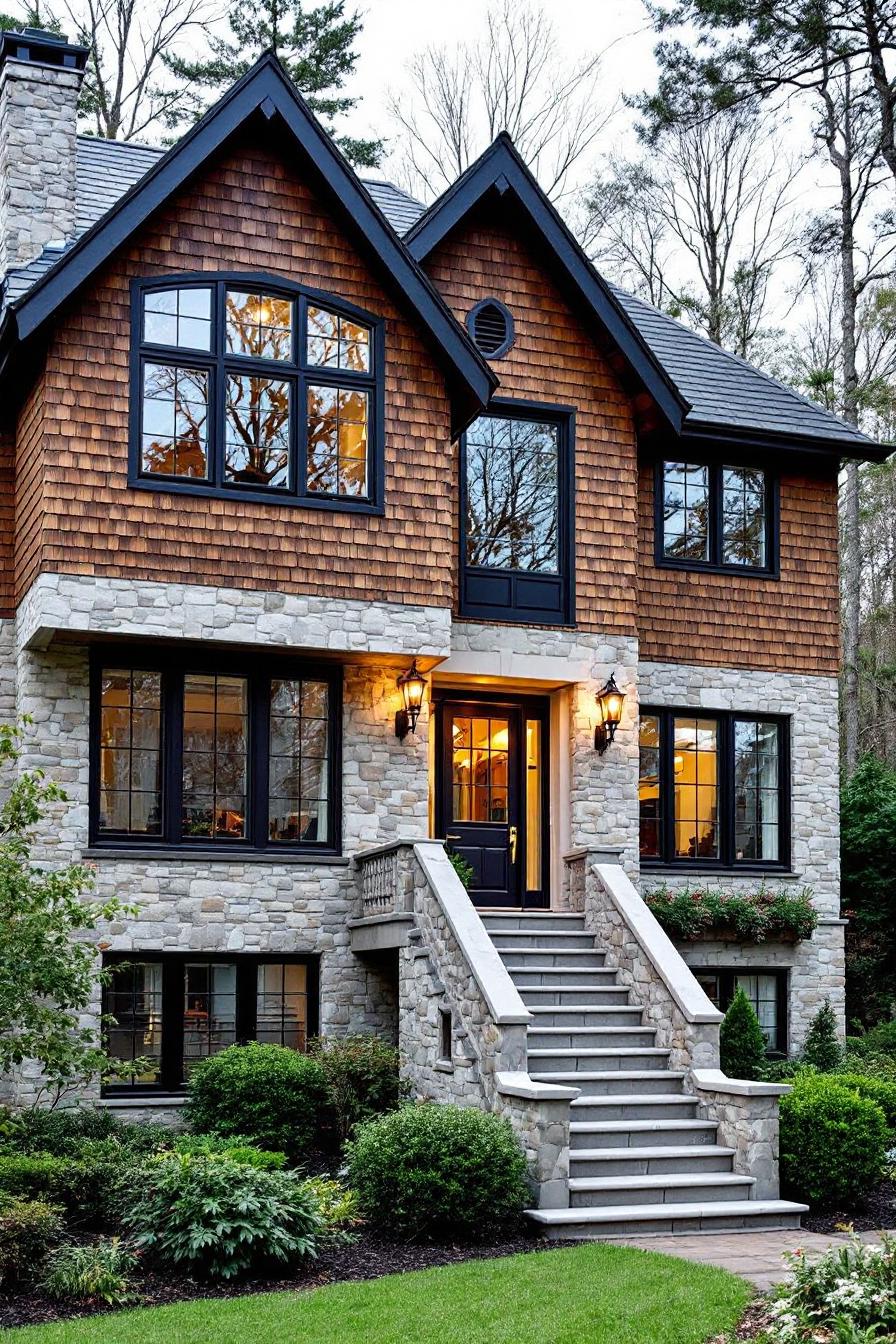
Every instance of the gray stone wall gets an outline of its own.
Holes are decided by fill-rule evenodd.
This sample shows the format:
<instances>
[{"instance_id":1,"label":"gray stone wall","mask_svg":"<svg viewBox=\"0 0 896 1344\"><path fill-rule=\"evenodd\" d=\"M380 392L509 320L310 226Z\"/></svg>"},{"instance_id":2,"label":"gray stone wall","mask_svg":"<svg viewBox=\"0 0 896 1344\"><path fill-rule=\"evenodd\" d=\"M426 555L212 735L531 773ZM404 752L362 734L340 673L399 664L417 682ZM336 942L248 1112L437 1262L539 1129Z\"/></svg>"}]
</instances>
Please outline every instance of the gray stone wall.
<instances>
[{"instance_id":1,"label":"gray stone wall","mask_svg":"<svg viewBox=\"0 0 896 1344\"><path fill-rule=\"evenodd\" d=\"M76 107L82 76L74 70L54 68L8 59L0 72L0 277L13 267L25 265L39 255L46 244L64 242L74 235L76 219L75 176L76 148Z\"/></svg>"},{"instance_id":2,"label":"gray stone wall","mask_svg":"<svg viewBox=\"0 0 896 1344\"><path fill-rule=\"evenodd\" d=\"M791 945L752 945L706 942L680 944L682 955L691 967L787 968L790 977L788 1037L791 1052L800 1049L812 1017L828 998L844 1027L845 969L843 926L839 919L839 799L838 686L835 678L669 664L642 663L639 670L641 702L650 704L789 715L791 727L792 873L784 877L745 875L643 874L642 891L662 884L679 887L699 882L733 891L755 889L762 880L770 888L781 886L792 891L809 884L821 920L813 938Z\"/></svg>"}]
</instances>

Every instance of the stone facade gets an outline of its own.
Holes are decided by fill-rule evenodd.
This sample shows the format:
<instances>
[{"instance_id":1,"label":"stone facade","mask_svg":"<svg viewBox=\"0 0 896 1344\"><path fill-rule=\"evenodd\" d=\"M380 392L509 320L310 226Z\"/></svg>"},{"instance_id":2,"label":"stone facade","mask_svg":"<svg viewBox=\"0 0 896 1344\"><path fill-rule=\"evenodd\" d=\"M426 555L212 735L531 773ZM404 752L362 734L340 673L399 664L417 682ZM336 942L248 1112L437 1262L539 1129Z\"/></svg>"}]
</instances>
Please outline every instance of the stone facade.
<instances>
[{"instance_id":1,"label":"stone facade","mask_svg":"<svg viewBox=\"0 0 896 1344\"><path fill-rule=\"evenodd\" d=\"M73 69L56 69L16 60L6 60L0 73L0 274L32 261L48 243L62 244L74 235L76 222L75 168L76 164L76 106L83 74Z\"/></svg>"}]
</instances>

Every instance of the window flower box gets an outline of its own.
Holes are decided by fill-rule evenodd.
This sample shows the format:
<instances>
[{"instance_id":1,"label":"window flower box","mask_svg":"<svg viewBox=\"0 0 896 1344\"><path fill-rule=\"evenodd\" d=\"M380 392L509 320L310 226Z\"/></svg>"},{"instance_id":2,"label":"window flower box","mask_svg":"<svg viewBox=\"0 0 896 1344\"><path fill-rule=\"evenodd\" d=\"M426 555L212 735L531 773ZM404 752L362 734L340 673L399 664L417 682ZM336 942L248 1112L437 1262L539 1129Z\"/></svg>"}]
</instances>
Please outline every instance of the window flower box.
<instances>
[{"instance_id":1,"label":"window flower box","mask_svg":"<svg viewBox=\"0 0 896 1344\"><path fill-rule=\"evenodd\" d=\"M819 918L812 904L812 891L808 886L794 893L760 887L756 891L735 893L711 888L693 888L689 885L672 890L664 886L644 893L645 902L666 932L673 938L682 941L711 940L750 943L797 941L811 937Z\"/></svg>"}]
</instances>

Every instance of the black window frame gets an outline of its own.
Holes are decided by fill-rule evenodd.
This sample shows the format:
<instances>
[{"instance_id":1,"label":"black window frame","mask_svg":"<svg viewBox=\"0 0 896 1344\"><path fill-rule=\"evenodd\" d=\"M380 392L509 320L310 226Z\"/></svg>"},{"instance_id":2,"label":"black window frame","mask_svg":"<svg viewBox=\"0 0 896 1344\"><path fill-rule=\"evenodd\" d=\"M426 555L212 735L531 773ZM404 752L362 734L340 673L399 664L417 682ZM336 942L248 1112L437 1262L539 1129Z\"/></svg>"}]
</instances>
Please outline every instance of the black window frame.
<instances>
[{"instance_id":1,"label":"black window frame","mask_svg":"<svg viewBox=\"0 0 896 1344\"><path fill-rule=\"evenodd\" d=\"M294 507L383 515L385 507L385 319L334 294L262 272L182 272L131 281L130 399L128 484L131 488ZM155 362L208 371L210 387L207 440L210 479L171 477L142 470L143 367ZM223 480L226 417L224 412L227 370L236 368L290 381L292 387L289 430L290 480L288 488L260 486ZM368 440L368 495L364 498L307 492L307 384L356 389L369 393ZM269 360L225 352L224 334L226 318L225 295L228 288L261 293L290 300L296 307L291 360ZM148 292L181 288L211 288L212 353L143 341L144 297ZM366 373L309 364L304 347L308 305L322 307L371 329L370 370Z\"/></svg>"},{"instance_id":2,"label":"black window frame","mask_svg":"<svg viewBox=\"0 0 896 1344\"><path fill-rule=\"evenodd\" d=\"M147 646L105 644L90 651L89 847L93 848L181 853L185 851L215 855L263 854L275 862L279 856L306 856L312 860L342 857L342 719L343 673L342 665L307 661L281 655L235 654L203 648L163 652ZM182 746L183 680L188 672L248 678L248 733L246 799L246 836L232 839L184 836L182 821L183 763ZM100 730L102 669L106 667L161 672L162 833L100 831ZM325 682L328 687L328 719L329 787L326 841L276 840L268 839L270 694L270 681L300 679Z\"/></svg>"},{"instance_id":3,"label":"black window frame","mask_svg":"<svg viewBox=\"0 0 896 1344\"><path fill-rule=\"evenodd\" d=\"M138 963L162 963L162 1038L160 1074L157 1082L111 1082L103 1085L101 1091L103 1097L130 1097L183 1094L188 1086L183 1077L183 1045L184 1023L183 1012L184 968L188 962L233 963L237 966L236 987L236 1036L238 1045L253 1040L257 1024L257 967L262 964L294 964L307 966L307 1014L306 1041L318 1034L320 1009L320 957L314 954L292 953L248 953L191 951L179 952L144 951L135 949L131 951L103 953L103 968ZM109 985L104 983L102 993L102 1012L106 1016Z\"/></svg>"},{"instance_id":4,"label":"black window frame","mask_svg":"<svg viewBox=\"0 0 896 1344\"><path fill-rule=\"evenodd\" d=\"M467 499L467 432L460 436L458 461L459 539L459 616L503 624L574 626L575 622L575 538L574 531L576 410L573 406L516 399L494 398L477 419L494 418L550 423L558 426L558 542L559 574L553 575L527 571L467 565L466 503ZM542 594L541 602L531 600Z\"/></svg>"},{"instance_id":5,"label":"black window frame","mask_svg":"<svg viewBox=\"0 0 896 1344\"><path fill-rule=\"evenodd\" d=\"M650 716L658 717L660 737L659 857L640 855L640 865L643 870L668 870L697 872L772 873L789 872L791 867L792 794L791 785L791 724L789 716L761 712L717 709L684 705L660 706L645 703L639 707L639 719ZM736 826L734 776L734 725L738 722L773 722L779 726L778 806L779 810L779 855L777 860L738 860L733 857ZM713 720L717 723L717 753L719 816L719 857L675 856L674 851L674 737L673 721L677 718Z\"/></svg>"},{"instance_id":6,"label":"black window frame","mask_svg":"<svg viewBox=\"0 0 896 1344\"><path fill-rule=\"evenodd\" d=\"M789 1001L789 968L751 965L737 966L693 965L691 969L696 978L715 976L719 981L719 992L717 1004L720 1011L725 1013L733 1000L736 988L735 978L753 975L771 976L776 980L777 1002L776 1043L769 1051L770 1056L787 1055L789 1035L788 1013Z\"/></svg>"},{"instance_id":7,"label":"black window frame","mask_svg":"<svg viewBox=\"0 0 896 1344\"><path fill-rule=\"evenodd\" d=\"M710 461L683 448L678 456L667 455L656 461L654 469L654 559L656 567L771 579L780 579L780 478L763 463L728 461ZM673 557L665 555L665 525L664 510L666 465L673 462L683 462L690 466L705 467L708 472L709 504L708 533L708 556L706 560ZM722 474L724 469L746 467L763 473L765 484L765 526L766 566L743 565L722 560L723 540L722 518L723 508Z\"/></svg>"}]
</instances>

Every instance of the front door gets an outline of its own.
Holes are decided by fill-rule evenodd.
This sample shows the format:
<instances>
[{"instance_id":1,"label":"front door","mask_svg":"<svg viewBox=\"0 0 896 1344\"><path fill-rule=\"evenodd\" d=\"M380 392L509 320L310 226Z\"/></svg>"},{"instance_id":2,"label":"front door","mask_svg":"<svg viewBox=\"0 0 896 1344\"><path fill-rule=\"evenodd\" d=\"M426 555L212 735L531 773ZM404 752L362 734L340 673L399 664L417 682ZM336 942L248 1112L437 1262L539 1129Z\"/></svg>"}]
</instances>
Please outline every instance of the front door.
<instances>
[{"instance_id":1,"label":"front door","mask_svg":"<svg viewBox=\"0 0 896 1344\"><path fill-rule=\"evenodd\" d=\"M439 754L437 802L439 833L472 870L469 888L474 903L483 907L539 907L547 904L544 831L546 807L544 768L547 721L546 707L532 703L478 699L441 699L439 707Z\"/></svg>"}]
</instances>

